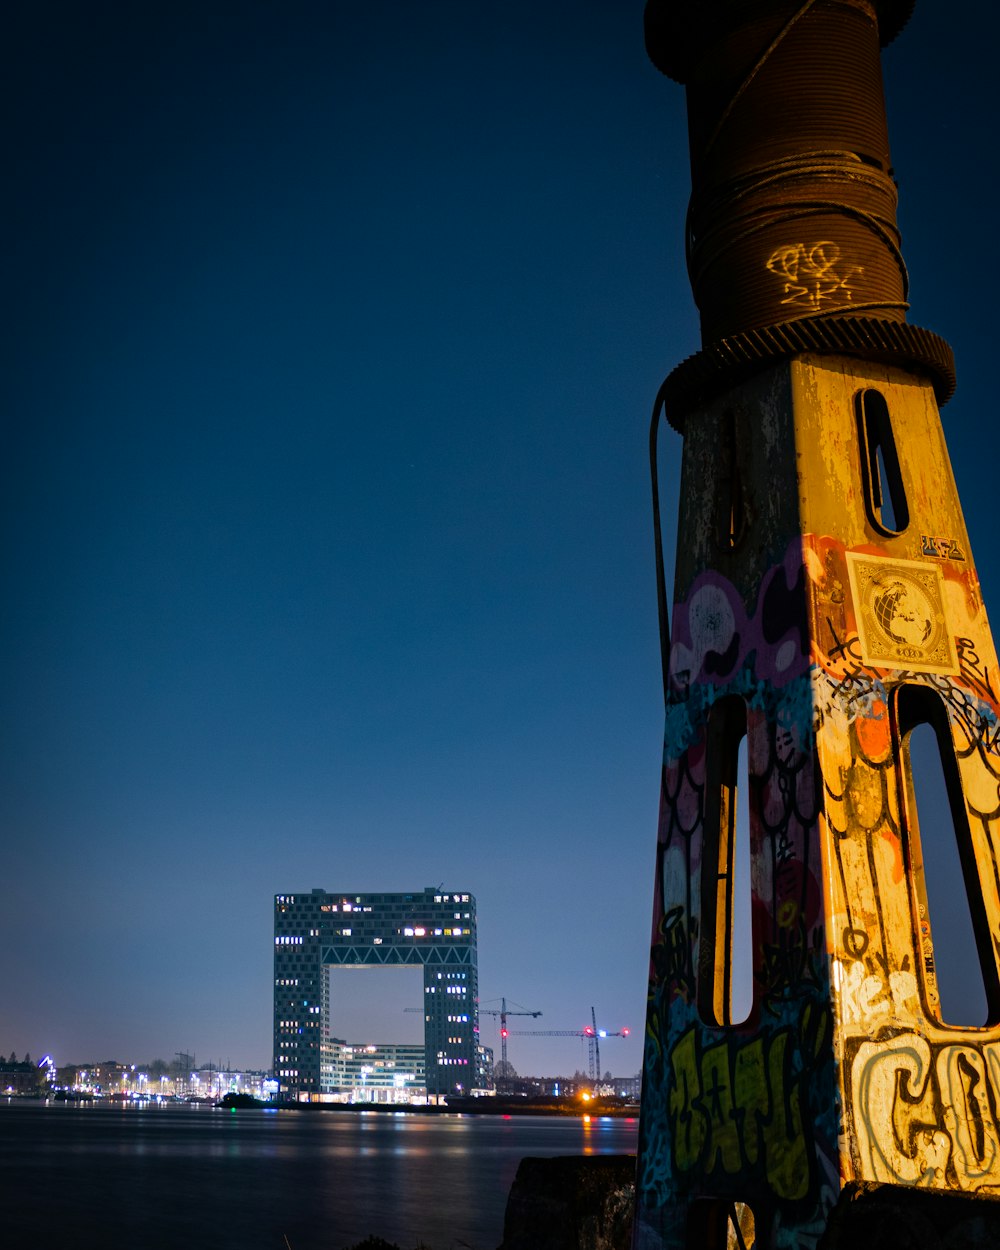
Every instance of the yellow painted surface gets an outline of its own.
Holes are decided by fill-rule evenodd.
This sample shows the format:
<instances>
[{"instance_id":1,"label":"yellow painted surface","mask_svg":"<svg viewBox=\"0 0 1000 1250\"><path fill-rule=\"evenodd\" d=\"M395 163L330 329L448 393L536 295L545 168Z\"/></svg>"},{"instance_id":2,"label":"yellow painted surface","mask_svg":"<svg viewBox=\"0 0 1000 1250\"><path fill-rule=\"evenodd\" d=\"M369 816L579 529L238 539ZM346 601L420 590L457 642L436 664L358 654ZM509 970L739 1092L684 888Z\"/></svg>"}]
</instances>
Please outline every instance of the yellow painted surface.
<instances>
[{"instance_id":1,"label":"yellow painted surface","mask_svg":"<svg viewBox=\"0 0 1000 1250\"><path fill-rule=\"evenodd\" d=\"M898 370L863 368L853 362L802 359L791 366L799 501L810 581L810 630L813 649L817 752L827 791L821 824L836 1045L847 1134L841 1165L843 1178L1000 1192L1000 1068L996 1061L1000 1027L957 1028L941 1022L917 821L901 728L893 711L900 687L909 686L938 701L945 713L959 768L981 902L989 934L984 978L995 985L1000 935L998 790L1000 763L997 735L996 657L932 389ZM885 396L910 515L905 532L889 536L871 524L866 512L854 397L870 387Z\"/></svg>"},{"instance_id":2,"label":"yellow painted surface","mask_svg":"<svg viewBox=\"0 0 1000 1250\"><path fill-rule=\"evenodd\" d=\"M643 1109L638 1168L641 1218L673 1247L695 1202L750 1202L761 1245L816 1245L845 1183L856 1180L1000 1196L1000 717L996 658L931 385L899 370L844 358L803 357L773 365L686 417L646 1032ZM927 716L937 721L955 766L961 831L968 845L986 988L995 1020L980 1028L942 1022L921 842L940 832L918 827L908 762L908 733ZM738 741L723 722L736 705L745 713L748 783L735 802L748 813L752 930L733 938L731 915L739 882L731 865L732 777ZM734 940L752 946L752 1004L743 1022L729 1002ZM898 452L898 476L888 463L879 499L865 465L875 446ZM857 396L870 395L859 433Z\"/></svg>"}]
</instances>

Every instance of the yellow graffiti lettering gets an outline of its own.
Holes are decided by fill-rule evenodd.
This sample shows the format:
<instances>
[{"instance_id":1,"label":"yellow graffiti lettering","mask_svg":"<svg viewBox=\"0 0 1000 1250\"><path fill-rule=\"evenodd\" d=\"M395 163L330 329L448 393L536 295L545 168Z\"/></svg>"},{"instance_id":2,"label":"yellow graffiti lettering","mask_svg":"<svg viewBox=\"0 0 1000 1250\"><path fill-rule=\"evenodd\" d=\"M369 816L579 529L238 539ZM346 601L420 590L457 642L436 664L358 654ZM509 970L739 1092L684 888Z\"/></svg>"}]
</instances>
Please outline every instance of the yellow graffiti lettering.
<instances>
[{"instance_id":1,"label":"yellow graffiti lettering","mask_svg":"<svg viewBox=\"0 0 1000 1250\"><path fill-rule=\"evenodd\" d=\"M709 1152L704 1164L705 1170L710 1173L718 1164L724 1172L731 1174L740 1170L742 1164L739 1137L730 1078L729 1061L729 1047L724 1043L706 1050L702 1059L703 1098L710 1121Z\"/></svg>"},{"instance_id":2,"label":"yellow graffiti lettering","mask_svg":"<svg viewBox=\"0 0 1000 1250\"><path fill-rule=\"evenodd\" d=\"M789 243L774 249L765 266L783 282L783 304L802 305L814 310L820 307L823 300L838 296L849 301L852 297L851 278L863 272L861 266L840 264L840 248L834 241L824 240L807 245L801 242Z\"/></svg>"},{"instance_id":3,"label":"yellow graffiti lettering","mask_svg":"<svg viewBox=\"0 0 1000 1250\"><path fill-rule=\"evenodd\" d=\"M964 1190L995 1189L1000 1152L1000 1132L991 1109L1000 1094L1000 1048L994 1042L979 1049L959 1043L938 1047L933 1055L929 1042L916 1033L905 1033L888 1043L864 1042L859 1048L851 1070L852 1109L866 1178L889 1183L959 1187Z\"/></svg>"},{"instance_id":4,"label":"yellow graffiti lettering","mask_svg":"<svg viewBox=\"0 0 1000 1250\"><path fill-rule=\"evenodd\" d=\"M930 1126L930 1133L916 1138L912 1132L908 1132L909 1141L902 1143L895 1130L893 1116L898 1093L904 1093L909 1104L921 1103L927 1091L931 1069L930 1046L920 1035L910 1033L895 1039L891 1047L867 1041L859 1048L852 1070L852 1091L858 1141L868 1176L885 1183L928 1184L935 1179L941 1163L940 1154L947 1141Z\"/></svg>"},{"instance_id":5,"label":"yellow graffiti lettering","mask_svg":"<svg viewBox=\"0 0 1000 1250\"><path fill-rule=\"evenodd\" d=\"M989 1105L986 1068L982 1055L970 1047L954 1045L943 1049L937 1059L937 1073L944 1110L944 1122L954 1144L953 1162L960 1186L967 1190L975 1190L986 1184L995 1184L995 1169L998 1152L997 1130Z\"/></svg>"},{"instance_id":6,"label":"yellow graffiti lettering","mask_svg":"<svg viewBox=\"0 0 1000 1250\"><path fill-rule=\"evenodd\" d=\"M773 1091L779 1091L783 1096L772 1100L772 1116L765 1135L767 1177L775 1191L783 1198L796 1199L805 1197L808 1189L809 1172L802 1118L799 1088L797 1084L787 1085L785 1070L785 1053L788 1034L784 1031L775 1036L769 1051L768 1060L769 1087Z\"/></svg>"},{"instance_id":7,"label":"yellow graffiti lettering","mask_svg":"<svg viewBox=\"0 0 1000 1250\"><path fill-rule=\"evenodd\" d=\"M757 1038L745 1044L729 1039L698 1052L695 1029L689 1029L674 1047L670 1060L671 1080L668 1106L673 1134L674 1161L678 1170L737 1175L747 1168L764 1179L776 1195L789 1201L806 1197L810 1183L809 1144L802 1114L800 1080L792 1076L790 1059L791 1031L785 1028L767 1039Z\"/></svg>"},{"instance_id":8,"label":"yellow graffiti lettering","mask_svg":"<svg viewBox=\"0 0 1000 1250\"><path fill-rule=\"evenodd\" d=\"M755 1166L764 1155L763 1136L765 1126L771 1121L771 1102L767 1083L762 1039L758 1038L737 1052L734 1081L736 1101L743 1114L743 1146L749 1166Z\"/></svg>"},{"instance_id":9,"label":"yellow graffiti lettering","mask_svg":"<svg viewBox=\"0 0 1000 1250\"><path fill-rule=\"evenodd\" d=\"M708 1130L708 1125L700 1104L701 1091L699 1067L694 1030L689 1030L673 1049L671 1056L671 1086L668 1105L673 1132L675 1160L679 1170L688 1171L696 1165L705 1146Z\"/></svg>"}]
</instances>

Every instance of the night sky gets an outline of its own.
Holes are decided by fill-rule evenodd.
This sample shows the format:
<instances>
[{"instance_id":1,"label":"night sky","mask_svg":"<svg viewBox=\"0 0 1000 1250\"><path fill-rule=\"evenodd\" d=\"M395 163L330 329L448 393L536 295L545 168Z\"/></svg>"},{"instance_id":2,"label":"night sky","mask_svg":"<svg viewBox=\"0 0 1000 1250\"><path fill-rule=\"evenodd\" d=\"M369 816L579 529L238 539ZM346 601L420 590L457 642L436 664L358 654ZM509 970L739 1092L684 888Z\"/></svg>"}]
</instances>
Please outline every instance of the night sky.
<instances>
[{"instance_id":1,"label":"night sky","mask_svg":"<svg viewBox=\"0 0 1000 1250\"><path fill-rule=\"evenodd\" d=\"M176 1051L261 1069L271 1062L272 894L310 890L406 891L441 885L478 896L481 1003L510 999L544 1016L511 1026L575 1030L590 1021L635 1032L602 1050L603 1066L624 1075L640 1068L662 720L646 443L649 408L662 376L700 345L681 249L688 180L684 94L646 61L639 2L387 3L53 3L20 5L5 34L5 280L0 812L0 1048L68 1061L171 1058ZM960 388L943 417L988 608L1000 624L995 398L995 9L924 1L883 59L913 321L946 336L956 351ZM335 1031L351 1040L417 1040L420 972L335 974ZM520 1072L570 1072L587 1064L576 1039L513 1038L509 1057ZM664 515L675 516L679 438L666 433Z\"/></svg>"}]
</instances>

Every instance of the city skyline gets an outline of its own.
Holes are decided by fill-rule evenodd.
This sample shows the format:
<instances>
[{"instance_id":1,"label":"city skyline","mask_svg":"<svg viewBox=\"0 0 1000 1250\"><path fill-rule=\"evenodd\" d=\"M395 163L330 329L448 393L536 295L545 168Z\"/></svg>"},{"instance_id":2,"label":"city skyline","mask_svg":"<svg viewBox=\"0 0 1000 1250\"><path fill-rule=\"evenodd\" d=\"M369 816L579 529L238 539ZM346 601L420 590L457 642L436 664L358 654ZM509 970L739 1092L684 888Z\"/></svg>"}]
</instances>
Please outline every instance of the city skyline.
<instances>
[{"instance_id":1,"label":"city skyline","mask_svg":"<svg viewBox=\"0 0 1000 1250\"><path fill-rule=\"evenodd\" d=\"M181 3L161 10L61 5L17 13L5 55L19 120L8 124L14 166L7 335L2 654L2 955L7 1048L65 1059L169 1049L230 1056L245 1069L270 1066L274 894L346 886L363 893L443 886L477 895L481 1000L544 1013L524 1028L582 1029L593 1005L603 1028L633 1030L610 1044L602 1066L626 1075L640 1066L663 721L646 447L649 410L661 378L700 345L682 254L688 174L684 94L646 61L640 5L511 4L485 15L451 2L427 10L378 1L355 12L303 1L281 7ZM995 432L990 303L997 267L982 159L990 151L992 12L972 31L924 0L882 58L913 322L942 334L956 351L959 390L942 415L989 613L1000 622L1000 557L993 551ZM336 973L334 1029L351 1041L416 1041L419 972ZM586 1070L580 1042L515 1035L509 1058L522 1074ZM680 438L664 431L661 489L671 568ZM494 1018L485 1018L480 1040L500 1053Z\"/></svg>"}]
</instances>

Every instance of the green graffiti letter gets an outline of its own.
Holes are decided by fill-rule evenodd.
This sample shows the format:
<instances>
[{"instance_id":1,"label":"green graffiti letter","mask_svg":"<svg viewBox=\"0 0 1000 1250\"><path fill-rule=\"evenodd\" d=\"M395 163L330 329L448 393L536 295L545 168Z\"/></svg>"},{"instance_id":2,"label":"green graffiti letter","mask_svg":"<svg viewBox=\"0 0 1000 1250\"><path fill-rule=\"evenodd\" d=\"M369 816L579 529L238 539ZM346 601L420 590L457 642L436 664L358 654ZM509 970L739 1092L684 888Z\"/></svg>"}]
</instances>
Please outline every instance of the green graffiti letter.
<instances>
[{"instance_id":1,"label":"green graffiti letter","mask_svg":"<svg viewBox=\"0 0 1000 1250\"><path fill-rule=\"evenodd\" d=\"M675 1046L670 1057L671 1066L669 1104L675 1165L680 1171L688 1171L696 1166L705 1148L709 1127L701 1101L702 1094L695 1034L693 1028L686 1032Z\"/></svg>"},{"instance_id":2,"label":"green graffiti letter","mask_svg":"<svg viewBox=\"0 0 1000 1250\"><path fill-rule=\"evenodd\" d=\"M706 1050L702 1056L701 1071L703 1090L702 1100L710 1122L710 1146L703 1165L706 1173L711 1173L718 1164L726 1174L737 1174L742 1168L738 1123L734 1107L729 1064L730 1049L727 1043L721 1043Z\"/></svg>"},{"instance_id":3,"label":"green graffiti letter","mask_svg":"<svg viewBox=\"0 0 1000 1250\"><path fill-rule=\"evenodd\" d=\"M789 1035L786 1030L774 1035L768 1054L768 1081L771 1094L772 1114L765 1128L766 1177L771 1186L780 1197L791 1200L803 1198L807 1195L809 1183L808 1151L803 1127L799 1086L786 1070L785 1053Z\"/></svg>"}]
</instances>

